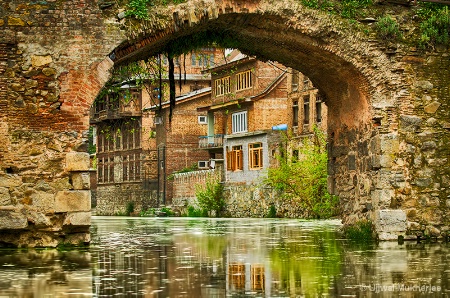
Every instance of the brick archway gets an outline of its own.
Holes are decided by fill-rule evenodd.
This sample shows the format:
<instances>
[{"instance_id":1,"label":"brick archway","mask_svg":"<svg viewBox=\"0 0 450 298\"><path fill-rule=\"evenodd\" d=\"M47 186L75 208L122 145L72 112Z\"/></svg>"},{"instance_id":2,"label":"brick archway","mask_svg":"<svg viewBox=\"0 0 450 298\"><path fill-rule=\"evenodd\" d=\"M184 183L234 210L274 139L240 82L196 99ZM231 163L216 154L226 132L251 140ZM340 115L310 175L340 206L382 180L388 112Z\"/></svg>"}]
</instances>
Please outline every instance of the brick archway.
<instances>
[{"instance_id":1,"label":"brick archway","mask_svg":"<svg viewBox=\"0 0 450 298\"><path fill-rule=\"evenodd\" d=\"M88 121L88 108L107 78L112 64L107 55L117 64L140 59L158 53L174 42L183 42L205 32L234 38L233 45L261 59L275 60L306 74L325 95L329 107L330 187L341 197L345 223L352 223L364 217L374 221L381 239L394 239L399 235L422 233L445 237L449 222L447 217L450 176L446 143L450 139L448 113L444 108L450 101L448 92L450 64L447 51L424 53L400 44L393 52L381 42L365 35L354 26L336 16L302 7L298 1L220 0L192 0L185 4L160 8L151 20L127 28L118 16L120 8L104 2L81 4L74 8L70 2L50 2L40 5L21 0L16 0L6 9L5 21L0 21L0 84L0 214L1 242L15 245L52 246L64 242L75 243L88 242L89 212L84 204L89 201L82 173L88 167L82 153ZM128 37L120 29L133 28ZM68 197L81 204L68 205Z\"/></svg>"}]
</instances>

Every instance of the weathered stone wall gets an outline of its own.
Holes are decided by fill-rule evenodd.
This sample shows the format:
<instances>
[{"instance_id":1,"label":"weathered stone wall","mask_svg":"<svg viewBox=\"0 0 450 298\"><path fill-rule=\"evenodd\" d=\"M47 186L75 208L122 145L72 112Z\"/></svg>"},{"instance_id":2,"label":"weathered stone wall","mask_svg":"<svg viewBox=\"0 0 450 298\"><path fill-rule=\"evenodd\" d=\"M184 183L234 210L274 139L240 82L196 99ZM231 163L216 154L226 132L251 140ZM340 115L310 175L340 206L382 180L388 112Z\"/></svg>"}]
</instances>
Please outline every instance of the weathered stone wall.
<instances>
[{"instance_id":1,"label":"weathered stone wall","mask_svg":"<svg viewBox=\"0 0 450 298\"><path fill-rule=\"evenodd\" d=\"M184 207L191 206L198 207L198 203L196 197L196 188L206 186L207 179L212 179L222 181L223 171L222 167L217 167L219 168L208 170L195 171L183 173L178 173L174 175L173 186L173 192L172 205L173 207L181 209L181 213L185 213Z\"/></svg>"},{"instance_id":2,"label":"weathered stone wall","mask_svg":"<svg viewBox=\"0 0 450 298\"><path fill-rule=\"evenodd\" d=\"M108 77L112 62L105 56L120 42L122 36L113 23L107 23L108 15L100 9L97 2L49 1L34 2L18 0L11 0L0 3L0 194L1 230L0 245L31 246L55 246L61 243L80 244L89 242L90 208L90 196L88 176L89 160L86 150L89 106Z\"/></svg>"},{"instance_id":3,"label":"weathered stone wall","mask_svg":"<svg viewBox=\"0 0 450 298\"><path fill-rule=\"evenodd\" d=\"M224 190L224 195L226 203L225 214L230 217L239 218L251 217L256 218L263 218L268 216L272 204L275 208L277 217L286 218L305 218L307 215L295 202L282 199L282 193L270 187L259 184L232 184L226 186Z\"/></svg>"},{"instance_id":4,"label":"weathered stone wall","mask_svg":"<svg viewBox=\"0 0 450 298\"><path fill-rule=\"evenodd\" d=\"M103 186L97 189L97 200L96 215L127 215L127 208L129 204L132 204L134 210L132 215L136 215L145 210L158 206L157 199L157 192L154 190L146 190L141 183L132 184L128 183L126 184L122 184Z\"/></svg>"},{"instance_id":5,"label":"weathered stone wall","mask_svg":"<svg viewBox=\"0 0 450 298\"><path fill-rule=\"evenodd\" d=\"M182 39L188 40L196 33L226 33L244 51L260 58L279 62L302 72L322 91L329 109L328 125L330 140L330 186L341 197L344 223L350 224L362 218L373 219L383 239L393 239L410 231L438 235L448 233L448 138L449 68L448 49L419 52L407 45L387 44L375 36L363 34L360 28L367 25L354 26L337 16L303 7L300 1L292 0L277 1L193 0L174 8L170 7L156 10L167 17L160 18L155 13L152 21L142 22L140 27L131 26L130 39L111 55L115 63L139 59L158 52L173 40ZM70 171L64 169L67 152L84 151L86 134L88 107L107 78L112 62L105 56L125 38L117 29L117 7L101 10L98 5L105 2L42 1L38 3L20 0L11 0L0 3L0 174L3 181L1 193L4 201L2 218L19 218L17 226L2 226L2 230L19 230L25 233L2 233L1 241L24 245L53 245L63 240L66 230L30 227L21 214L32 214L30 197L41 196L43 182L48 201L54 204L59 192L74 190ZM415 12L407 7L395 7L396 17L408 25L404 32L414 32ZM40 217L56 216L52 223L63 221L58 216L67 218L67 213L56 214L49 209L38 213ZM390 11L393 7L386 3L378 9ZM37 235L39 243L30 236Z\"/></svg>"}]
</instances>

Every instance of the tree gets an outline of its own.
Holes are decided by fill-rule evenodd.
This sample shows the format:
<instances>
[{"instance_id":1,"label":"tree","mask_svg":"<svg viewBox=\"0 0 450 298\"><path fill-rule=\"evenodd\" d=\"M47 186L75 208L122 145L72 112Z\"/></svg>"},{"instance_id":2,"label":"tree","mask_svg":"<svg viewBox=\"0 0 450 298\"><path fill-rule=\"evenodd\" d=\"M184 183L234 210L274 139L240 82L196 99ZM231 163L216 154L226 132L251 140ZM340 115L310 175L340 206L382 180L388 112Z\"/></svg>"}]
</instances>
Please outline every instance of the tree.
<instances>
[{"instance_id":1,"label":"tree","mask_svg":"<svg viewBox=\"0 0 450 298\"><path fill-rule=\"evenodd\" d=\"M206 180L206 185L196 185L196 195L198 202L199 206L202 210L211 211L215 211L216 218L217 216L218 218L225 204L225 201L223 197L223 191L224 187L217 176L211 175Z\"/></svg>"},{"instance_id":2,"label":"tree","mask_svg":"<svg viewBox=\"0 0 450 298\"><path fill-rule=\"evenodd\" d=\"M269 169L266 183L279 190L283 191L285 199L295 201L304 211L306 216L316 218L328 218L337 214L337 210L338 198L328 193L327 188L327 163L326 138L324 132L314 126L312 138L306 138L301 142L296 144L292 138L287 137L287 142L293 150L294 154L288 154L285 149L278 157L279 163L279 167Z\"/></svg>"}]
</instances>

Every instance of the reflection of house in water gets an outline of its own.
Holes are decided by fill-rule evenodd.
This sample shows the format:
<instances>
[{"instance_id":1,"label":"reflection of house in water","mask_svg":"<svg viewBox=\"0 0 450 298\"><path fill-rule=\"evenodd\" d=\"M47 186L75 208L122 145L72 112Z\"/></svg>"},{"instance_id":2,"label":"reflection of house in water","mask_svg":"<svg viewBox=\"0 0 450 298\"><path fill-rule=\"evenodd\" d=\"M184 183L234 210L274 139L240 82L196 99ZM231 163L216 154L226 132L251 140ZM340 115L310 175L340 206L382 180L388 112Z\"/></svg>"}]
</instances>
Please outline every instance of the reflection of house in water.
<instances>
[{"instance_id":1,"label":"reflection of house in water","mask_svg":"<svg viewBox=\"0 0 450 298\"><path fill-rule=\"evenodd\" d=\"M270 289L266 290L265 275L265 266L261 264L246 264L239 262L234 263L228 263L228 281L227 285L229 290L236 291L242 291L240 290L250 291L248 290L259 292L270 292ZM270 287L270 284L267 285Z\"/></svg>"}]
</instances>

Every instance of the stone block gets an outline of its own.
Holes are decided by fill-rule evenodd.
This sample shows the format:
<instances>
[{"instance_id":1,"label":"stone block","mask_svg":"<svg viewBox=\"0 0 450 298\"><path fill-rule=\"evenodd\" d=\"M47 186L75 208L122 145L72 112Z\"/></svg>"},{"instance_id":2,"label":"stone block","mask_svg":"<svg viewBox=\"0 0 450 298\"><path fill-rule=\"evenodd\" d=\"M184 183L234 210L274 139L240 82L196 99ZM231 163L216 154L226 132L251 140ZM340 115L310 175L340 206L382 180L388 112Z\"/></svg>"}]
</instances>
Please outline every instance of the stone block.
<instances>
[{"instance_id":1,"label":"stone block","mask_svg":"<svg viewBox=\"0 0 450 298\"><path fill-rule=\"evenodd\" d=\"M432 114L434 114L440 106L442 104L436 101L434 101L424 107L424 111L427 113Z\"/></svg>"},{"instance_id":2,"label":"stone block","mask_svg":"<svg viewBox=\"0 0 450 298\"><path fill-rule=\"evenodd\" d=\"M72 174L72 184L74 189L77 190L89 190L90 188L90 174L85 172L77 172Z\"/></svg>"},{"instance_id":3,"label":"stone block","mask_svg":"<svg viewBox=\"0 0 450 298\"><path fill-rule=\"evenodd\" d=\"M393 154L398 153L399 149L399 145L400 145L398 137L396 134L387 134L381 136L380 144L381 150L384 154Z\"/></svg>"},{"instance_id":4,"label":"stone block","mask_svg":"<svg viewBox=\"0 0 450 298\"><path fill-rule=\"evenodd\" d=\"M50 219L42 213L33 211L32 210L28 210L27 213L27 218L28 222L32 224L37 227L48 227L52 226L52 223Z\"/></svg>"},{"instance_id":5,"label":"stone block","mask_svg":"<svg viewBox=\"0 0 450 298\"><path fill-rule=\"evenodd\" d=\"M33 55L31 58L31 62L33 67L38 67L49 64L50 63L53 61L51 56L49 55L43 56L37 55Z\"/></svg>"},{"instance_id":6,"label":"stone block","mask_svg":"<svg viewBox=\"0 0 450 298\"><path fill-rule=\"evenodd\" d=\"M414 132L420 129L421 123L422 125L422 120L420 117L416 116L404 115L400 115L400 129L405 131L408 132Z\"/></svg>"},{"instance_id":7,"label":"stone block","mask_svg":"<svg viewBox=\"0 0 450 298\"><path fill-rule=\"evenodd\" d=\"M90 158L88 153L82 152L68 152L66 156L66 166L65 170L68 171L88 171L90 167Z\"/></svg>"},{"instance_id":8,"label":"stone block","mask_svg":"<svg viewBox=\"0 0 450 298\"><path fill-rule=\"evenodd\" d=\"M87 211L91 211L91 194L89 190L75 190L71 191L60 191L56 194L55 201L55 212L68 212Z\"/></svg>"},{"instance_id":9,"label":"stone block","mask_svg":"<svg viewBox=\"0 0 450 298\"><path fill-rule=\"evenodd\" d=\"M91 224L91 213L89 212L74 212L72 213L68 213L64 221L63 225L66 226L68 225L73 226L90 226Z\"/></svg>"},{"instance_id":10,"label":"stone block","mask_svg":"<svg viewBox=\"0 0 450 298\"><path fill-rule=\"evenodd\" d=\"M9 191L7 188L0 187L0 206L4 206L12 204L11 203L11 199Z\"/></svg>"},{"instance_id":11,"label":"stone block","mask_svg":"<svg viewBox=\"0 0 450 298\"><path fill-rule=\"evenodd\" d=\"M398 210L384 209L382 210L378 210L375 215L375 227L378 234L380 240L397 240L399 235L404 235L407 229L407 224L406 213L402 210Z\"/></svg>"},{"instance_id":12,"label":"stone block","mask_svg":"<svg viewBox=\"0 0 450 298\"><path fill-rule=\"evenodd\" d=\"M54 194L42 191L40 191L33 193L30 197L32 202L31 205L36 210L43 213L53 213L54 210L55 198Z\"/></svg>"},{"instance_id":13,"label":"stone block","mask_svg":"<svg viewBox=\"0 0 450 298\"><path fill-rule=\"evenodd\" d=\"M378 189L376 190L375 190L371 193L372 201L376 209L377 208L385 208L389 206L393 197L395 193L395 191L394 190L384 189Z\"/></svg>"},{"instance_id":14,"label":"stone block","mask_svg":"<svg viewBox=\"0 0 450 298\"><path fill-rule=\"evenodd\" d=\"M10 175L6 174L8 175L0 175L0 187L11 188L11 187L15 188L21 185L22 183L21 177L16 175Z\"/></svg>"},{"instance_id":15,"label":"stone block","mask_svg":"<svg viewBox=\"0 0 450 298\"><path fill-rule=\"evenodd\" d=\"M91 239L90 234L89 232L83 232L85 233L80 233L70 234L66 235L65 239L64 244L75 245L77 246L82 245L89 243Z\"/></svg>"},{"instance_id":16,"label":"stone block","mask_svg":"<svg viewBox=\"0 0 450 298\"><path fill-rule=\"evenodd\" d=\"M15 210L0 210L0 230L6 229L10 230L15 229L21 229L26 228L28 224L26 215L20 213Z\"/></svg>"}]
</instances>

